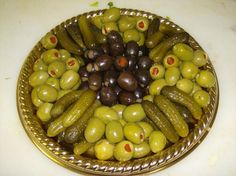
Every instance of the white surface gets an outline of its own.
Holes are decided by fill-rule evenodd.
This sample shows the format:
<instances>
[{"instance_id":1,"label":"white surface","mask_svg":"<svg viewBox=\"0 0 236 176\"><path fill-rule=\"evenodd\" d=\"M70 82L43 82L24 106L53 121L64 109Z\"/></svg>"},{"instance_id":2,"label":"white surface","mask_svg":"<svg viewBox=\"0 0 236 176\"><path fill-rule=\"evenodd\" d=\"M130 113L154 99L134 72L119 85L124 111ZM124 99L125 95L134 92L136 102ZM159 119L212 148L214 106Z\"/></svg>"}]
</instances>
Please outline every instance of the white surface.
<instances>
[{"instance_id":1,"label":"white surface","mask_svg":"<svg viewBox=\"0 0 236 176\"><path fill-rule=\"evenodd\" d=\"M191 0L187 1L183 0L157 0L147 0L143 1L125 0L113 1L117 7L134 8L152 12L160 15L164 17L169 16L171 20L180 25L193 36L208 53L212 61L217 73L220 87L220 98L219 107L216 119L212 129L203 142L188 156L176 164L164 170L153 175L172 176L185 176L210 175L219 176L223 175L232 176L236 175L236 169L235 165L236 159L236 110L235 106L236 102L236 82L234 77L236 74L236 1L230 0ZM99 1L99 6L96 8L88 5L95 1L76 0L65 1L53 0L49 1L43 0L39 1L21 0L16 1L4 0L0 0L0 175L7 176L13 175L36 176L49 175L66 176L72 176L77 174L58 165L49 159L35 147L26 134L20 122L17 111L16 104L16 84L19 71L27 55L30 51L35 43L48 31L56 25L65 20L80 13L106 7L107 1Z\"/></svg>"}]
</instances>

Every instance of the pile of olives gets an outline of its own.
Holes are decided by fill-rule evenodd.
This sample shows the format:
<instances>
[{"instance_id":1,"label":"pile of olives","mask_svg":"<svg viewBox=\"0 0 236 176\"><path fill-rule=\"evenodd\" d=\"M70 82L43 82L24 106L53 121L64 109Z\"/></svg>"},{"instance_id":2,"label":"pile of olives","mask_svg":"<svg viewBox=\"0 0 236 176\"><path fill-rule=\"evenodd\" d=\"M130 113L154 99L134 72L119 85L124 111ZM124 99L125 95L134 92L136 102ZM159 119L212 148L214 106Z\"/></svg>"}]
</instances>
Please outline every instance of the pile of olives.
<instances>
[{"instance_id":1,"label":"pile of olives","mask_svg":"<svg viewBox=\"0 0 236 176\"><path fill-rule=\"evenodd\" d=\"M100 160L110 160L115 159L119 161L127 161L133 158L139 158L162 151L169 142L164 134L158 130L151 120L147 118L145 113L140 103L144 100L153 101L153 96L161 94L162 87L169 86L175 86L179 89L192 97L203 108L207 106L210 102L210 96L206 89L213 87L216 81L213 73L205 69L208 58L205 52L201 50L194 50L187 44L188 38L188 33L180 33L180 35L175 31L160 23L158 18L151 20L144 17L121 15L120 9L113 7L106 10L102 15L94 17L89 20L84 17L79 20L79 25L73 24L68 33L63 28L62 32L57 34L49 33L44 36L41 41L42 46L46 49L33 65L33 72L29 78L29 83L32 87L31 96L32 102L36 109L36 114L46 128L56 119L51 115L51 110L56 102L65 103L62 98L70 92L74 90L84 90L91 89L96 96L96 100L102 105L95 109L88 121L81 137L71 144L62 138L65 130L58 135L58 141L63 144L70 145L73 149L75 155L85 154L87 156L95 157ZM67 111L76 99L72 100L66 100L70 103L62 113L67 113Z\"/></svg>"}]
</instances>

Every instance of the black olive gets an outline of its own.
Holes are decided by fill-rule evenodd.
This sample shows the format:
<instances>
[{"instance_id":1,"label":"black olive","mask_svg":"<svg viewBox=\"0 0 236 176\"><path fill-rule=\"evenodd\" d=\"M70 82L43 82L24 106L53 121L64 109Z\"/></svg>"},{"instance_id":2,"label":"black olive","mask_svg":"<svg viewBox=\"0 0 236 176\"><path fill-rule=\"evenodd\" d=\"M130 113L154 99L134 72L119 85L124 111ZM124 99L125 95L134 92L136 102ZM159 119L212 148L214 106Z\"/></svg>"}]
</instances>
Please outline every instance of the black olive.
<instances>
[{"instance_id":1,"label":"black olive","mask_svg":"<svg viewBox=\"0 0 236 176\"><path fill-rule=\"evenodd\" d=\"M122 72L119 76L117 81L120 87L128 91L132 91L131 92L135 90L137 87L138 83L134 76L131 72L127 71L123 71L125 72Z\"/></svg>"},{"instance_id":2,"label":"black olive","mask_svg":"<svg viewBox=\"0 0 236 176\"><path fill-rule=\"evenodd\" d=\"M87 90L89 88L88 81L84 81L86 82L82 82L79 88L79 89L83 90Z\"/></svg>"},{"instance_id":3,"label":"black olive","mask_svg":"<svg viewBox=\"0 0 236 176\"><path fill-rule=\"evenodd\" d=\"M124 105L129 105L135 103L136 99L134 94L130 92L125 91L121 91L118 96L119 100L120 103Z\"/></svg>"},{"instance_id":4,"label":"black olive","mask_svg":"<svg viewBox=\"0 0 236 176\"><path fill-rule=\"evenodd\" d=\"M144 69L138 69L135 74L136 79L138 82L138 83L141 87L145 87L150 83L151 79L150 75L148 70Z\"/></svg>"},{"instance_id":5,"label":"black olive","mask_svg":"<svg viewBox=\"0 0 236 176\"><path fill-rule=\"evenodd\" d=\"M123 43L118 42L116 43L111 43L110 46L110 53L112 56L116 56L123 55L124 51L124 48Z\"/></svg>"},{"instance_id":6,"label":"black olive","mask_svg":"<svg viewBox=\"0 0 236 176\"><path fill-rule=\"evenodd\" d=\"M133 71L137 69L139 67L135 64L137 63L137 59L134 57L128 57L128 69Z\"/></svg>"},{"instance_id":7,"label":"black olive","mask_svg":"<svg viewBox=\"0 0 236 176\"><path fill-rule=\"evenodd\" d=\"M126 45L126 56L128 56L137 57L138 55L139 49L139 45L134 41L129 41Z\"/></svg>"},{"instance_id":8,"label":"black olive","mask_svg":"<svg viewBox=\"0 0 236 176\"><path fill-rule=\"evenodd\" d=\"M100 56L105 53L103 52L102 48L98 47L97 48L91 49L86 51L84 55L85 55L85 58L89 59L94 60L99 56Z\"/></svg>"},{"instance_id":9,"label":"black olive","mask_svg":"<svg viewBox=\"0 0 236 176\"><path fill-rule=\"evenodd\" d=\"M89 87L89 88L95 91L99 90L101 88L102 82L102 77L100 73L98 72L94 72L96 73L92 73L89 77L88 79Z\"/></svg>"},{"instance_id":10,"label":"black olive","mask_svg":"<svg viewBox=\"0 0 236 176\"><path fill-rule=\"evenodd\" d=\"M138 63L137 64L139 68L148 69L152 66L153 62L148 56L141 56L140 58L139 56Z\"/></svg>"},{"instance_id":11,"label":"black olive","mask_svg":"<svg viewBox=\"0 0 236 176\"><path fill-rule=\"evenodd\" d=\"M148 48L144 45L140 46L139 49L138 56L147 56L149 52Z\"/></svg>"},{"instance_id":12,"label":"black olive","mask_svg":"<svg viewBox=\"0 0 236 176\"><path fill-rule=\"evenodd\" d=\"M117 56L114 63L115 68L119 71L120 71L128 67L129 62L127 58L128 57L122 56Z\"/></svg>"},{"instance_id":13,"label":"black olive","mask_svg":"<svg viewBox=\"0 0 236 176\"><path fill-rule=\"evenodd\" d=\"M86 66L84 66L80 68L78 72L82 81L87 81L89 76L89 72L87 71Z\"/></svg>"},{"instance_id":14,"label":"black olive","mask_svg":"<svg viewBox=\"0 0 236 176\"><path fill-rule=\"evenodd\" d=\"M104 54L108 54L109 56L109 45L106 43L101 45L101 49L102 49Z\"/></svg>"},{"instance_id":15,"label":"black olive","mask_svg":"<svg viewBox=\"0 0 236 176\"><path fill-rule=\"evenodd\" d=\"M117 95L113 88L111 87L102 87L101 91L100 92L100 101L101 101L103 105L110 106L111 106L117 103Z\"/></svg>"},{"instance_id":16,"label":"black olive","mask_svg":"<svg viewBox=\"0 0 236 176\"><path fill-rule=\"evenodd\" d=\"M122 90L117 84L114 88L114 91L116 92L117 96Z\"/></svg>"},{"instance_id":17,"label":"black olive","mask_svg":"<svg viewBox=\"0 0 236 176\"><path fill-rule=\"evenodd\" d=\"M138 102L141 102L144 95L145 93L143 88L142 90L142 88L138 86L136 90L135 89L134 94L136 98L137 103Z\"/></svg>"},{"instance_id":18,"label":"black olive","mask_svg":"<svg viewBox=\"0 0 236 176\"><path fill-rule=\"evenodd\" d=\"M106 86L110 86L115 87L117 83L118 73L114 70L110 70L106 72L103 79L105 87Z\"/></svg>"},{"instance_id":19,"label":"black olive","mask_svg":"<svg viewBox=\"0 0 236 176\"><path fill-rule=\"evenodd\" d=\"M109 44L116 43L123 43L123 41L122 37L119 32L115 31L110 31L107 36L107 41Z\"/></svg>"},{"instance_id":20,"label":"black olive","mask_svg":"<svg viewBox=\"0 0 236 176\"><path fill-rule=\"evenodd\" d=\"M95 63L95 69L99 69L96 71L105 71L109 69L110 69L110 66L111 68L113 62L112 59L109 55L103 54L105 55L102 55L96 58Z\"/></svg>"}]
</instances>

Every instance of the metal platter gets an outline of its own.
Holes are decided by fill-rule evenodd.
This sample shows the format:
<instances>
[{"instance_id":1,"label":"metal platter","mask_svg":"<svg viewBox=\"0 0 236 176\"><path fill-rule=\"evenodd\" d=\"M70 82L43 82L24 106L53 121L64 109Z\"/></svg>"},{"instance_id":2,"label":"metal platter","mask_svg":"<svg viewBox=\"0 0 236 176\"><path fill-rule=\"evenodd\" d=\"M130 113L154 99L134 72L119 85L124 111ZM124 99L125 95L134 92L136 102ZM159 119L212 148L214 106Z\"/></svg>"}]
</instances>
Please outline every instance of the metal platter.
<instances>
[{"instance_id":1,"label":"metal platter","mask_svg":"<svg viewBox=\"0 0 236 176\"><path fill-rule=\"evenodd\" d=\"M33 71L33 64L40 56L43 50L42 46L39 41L33 48L27 57L21 69L18 80L17 89L17 105L20 119L25 130L31 140L40 150L52 160L61 165L77 172L91 175L135 175L156 172L172 165L189 154L195 148L199 145L211 129L217 112L219 97L219 93L218 82L216 82L215 86L207 90L209 93L211 98L211 102L207 107L203 109L204 113L200 121L196 124L194 128L187 137L180 140L175 144L167 148L161 152L150 156L125 162L109 161L101 161L94 159L81 156L76 158L73 152L67 150L62 146L61 146L52 138L48 138L40 122L36 116L34 107L32 103L30 94L32 89L28 80ZM185 31L182 28L166 19L154 14L142 11L129 9L121 9L121 13L124 15L141 16L151 19L158 17L162 23L165 23L173 28L177 31ZM69 24L76 23L80 15L67 20L51 30L55 34L60 27L65 27ZM102 14L105 10L101 10L97 11L94 11L83 14L90 18ZM190 36L189 45L195 49L201 48L199 44ZM208 58L205 68L211 71L214 75L217 78L212 64Z\"/></svg>"}]
</instances>

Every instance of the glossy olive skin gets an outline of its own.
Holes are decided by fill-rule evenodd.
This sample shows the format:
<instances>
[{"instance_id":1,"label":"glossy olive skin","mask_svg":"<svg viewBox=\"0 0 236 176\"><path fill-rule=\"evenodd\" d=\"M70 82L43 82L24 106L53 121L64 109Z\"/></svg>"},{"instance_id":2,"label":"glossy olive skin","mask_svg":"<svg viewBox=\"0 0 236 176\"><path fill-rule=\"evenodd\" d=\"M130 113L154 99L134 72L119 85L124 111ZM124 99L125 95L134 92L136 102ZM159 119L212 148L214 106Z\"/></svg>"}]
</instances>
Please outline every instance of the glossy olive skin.
<instances>
[{"instance_id":1,"label":"glossy olive skin","mask_svg":"<svg viewBox=\"0 0 236 176\"><path fill-rule=\"evenodd\" d=\"M60 87L65 90L71 89L73 87L80 81L80 77L78 73L72 70L70 70L66 71L61 77L60 82Z\"/></svg>"},{"instance_id":2,"label":"glossy olive skin","mask_svg":"<svg viewBox=\"0 0 236 176\"><path fill-rule=\"evenodd\" d=\"M132 92L135 91L138 85L138 83L134 76L131 72L127 71L123 71L125 72L122 72L119 76L117 81L120 87L124 89L125 90Z\"/></svg>"},{"instance_id":3,"label":"glossy olive skin","mask_svg":"<svg viewBox=\"0 0 236 176\"><path fill-rule=\"evenodd\" d=\"M136 98L137 103L138 102L141 102L143 97L145 94L145 90L139 86L138 86L136 90L135 89L134 94Z\"/></svg>"},{"instance_id":4,"label":"glossy olive skin","mask_svg":"<svg viewBox=\"0 0 236 176\"><path fill-rule=\"evenodd\" d=\"M149 154L151 150L150 151L150 147L148 143L147 142L143 142L140 144L134 144L134 153L133 158L141 158Z\"/></svg>"},{"instance_id":5,"label":"glossy olive skin","mask_svg":"<svg viewBox=\"0 0 236 176\"><path fill-rule=\"evenodd\" d=\"M129 141L128 140L124 140L115 145L114 152L115 153L113 153L116 160L121 161L126 161L130 160L133 156L134 150L133 144Z\"/></svg>"},{"instance_id":6,"label":"glossy olive skin","mask_svg":"<svg viewBox=\"0 0 236 176\"><path fill-rule=\"evenodd\" d=\"M123 113L123 117L125 121L130 122L136 122L140 121L146 117L146 115L140 103L137 103L130 105L125 108Z\"/></svg>"},{"instance_id":7,"label":"glossy olive skin","mask_svg":"<svg viewBox=\"0 0 236 176\"><path fill-rule=\"evenodd\" d=\"M52 108L53 104L51 103L42 103L44 104L40 105L38 110L37 111L37 116L42 122L46 122L50 120L51 119L51 115L50 112Z\"/></svg>"},{"instance_id":8,"label":"glossy olive skin","mask_svg":"<svg viewBox=\"0 0 236 176\"><path fill-rule=\"evenodd\" d=\"M118 24L120 32L125 32L126 30L133 29L135 27L136 23L136 19L134 17L128 16L123 16L119 19Z\"/></svg>"},{"instance_id":9,"label":"glossy olive skin","mask_svg":"<svg viewBox=\"0 0 236 176\"><path fill-rule=\"evenodd\" d=\"M117 21L120 17L121 13L120 15L120 9L119 9L115 7L112 7L108 9L104 12L102 20L103 22L104 23Z\"/></svg>"},{"instance_id":10,"label":"glossy olive skin","mask_svg":"<svg viewBox=\"0 0 236 176\"><path fill-rule=\"evenodd\" d=\"M102 103L103 104L107 106L111 106L117 103L117 95L113 88L111 87L102 87L101 91L100 92L100 100Z\"/></svg>"},{"instance_id":11,"label":"glossy olive skin","mask_svg":"<svg viewBox=\"0 0 236 176\"><path fill-rule=\"evenodd\" d=\"M147 139L150 135L153 130L154 130L152 126L148 123L143 121L139 121L141 122L137 122L138 124L139 125L143 128L145 136L145 139Z\"/></svg>"},{"instance_id":12,"label":"glossy olive skin","mask_svg":"<svg viewBox=\"0 0 236 176\"><path fill-rule=\"evenodd\" d=\"M135 103L136 99L135 95L133 95L135 94L130 92L124 91L120 91L122 92L119 92L118 98L120 103L124 105L129 105Z\"/></svg>"},{"instance_id":13,"label":"glossy olive skin","mask_svg":"<svg viewBox=\"0 0 236 176\"><path fill-rule=\"evenodd\" d=\"M144 132L142 128L143 127L141 127L136 123L129 123L125 124L123 131L124 129L124 135L126 138L127 139L133 143L136 144L140 144L144 141L145 135L144 137Z\"/></svg>"},{"instance_id":14,"label":"glossy olive skin","mask_svg":"<svg viewBox=\"0 0 236 176\"><path fill-rule=\"evenodd\" d=\"M117 83L118 73L114 70L110 70L106 72L103 78L104 85L107 86L111 87L115 87Z\"/></svg>"},{"instance_id":15,"label":"glossy olive skin","mask_svg":"<svg viewBox=\"0 0 236 176\"><path fill-rule=\"evenodd\" d=\"M139 69L137 70L135 75L136 79L141 87L145 87L150 83L151 79L149 72L147 69Z\"/></svg>"},{"instance_id":16,"label":"glossy olive skin","mask_svg":"<svg viewBox=\"0 0 236 176\"><path fill-rule=\"evenodd\" d=\"M112 65L113 62L111 57L108 55L102 55L98 57L97 57L95 61L95 63L98 67L99 71L104 71L109 70Z\"/></svg>"},{"instance_id":17,"label":"glossy olive skin","mask_svg":"<svg viewBox=\"0 0 236 176\"><path fill-rule=\"evenodd\" d=\"M139 57L142 56L148 56L149 52L149 49L144 45L140 46L139 47L139 51L138 55Z\"/></svg>"},{"instance_id":18,"label":"glossy olive skin","mask_svg":"<svg viewBox=\"0 0 236 176\"><path fill-rule=\"evenodd\" d=\"M133 71L135 71L138 67L136 63L137 63L137 59L136 58L131 56L132 57L128 57L129 64L128 65L128 70Z\"/></svg>"},{"instance_id":19,"label":"glossy olive skin","mask_svg":"<svg viewBox=\"0 0 236 176\"><path fill-rule=\"evenodd\" d=\"M37 72L33 72L30 76L29 79L29 83L32 87L36 87L45 83L49 77L48 73L44 71L35 71Z\"/></svg>"},{"instance_id":20,"label":"glossy olive skin","mask_svg":"<svg viewBox=\"0 0 236 176\"><path fill-rule=\"evenodd\" d=\"M37 71L47 71L48 70L48 66L44 63L42 59L38 59L38 61L37 59L33 66L33 70L36 72Z\"/></svg>"},{"instance_id":21,"label":"glossy olive skin","mask_svg":"<svg viewBox=\"0 0 236 176\"><path fill-rule=\"evenodd\" d=\"M58 42L58 41L55 35L49 32L49 33L46 34L41 40L42 41L40 41L44 48L49 49L55 48Z\"/></svg>"},{"instance_id":22,"label":"glossy olive skin","mask_svg":"<svg viewBox=\"0 0 236 176\"><path fill-rule=\"evenodd\" d=\"M71 57L70 51L69 53L68 51L64 49L60 49L59 51L60 55L60 59L63 61L65 61L69 58Z\"/></svg>"},{"instance_id":23,"label":"glossy olive skin","mask_svg":"<svg viewBox=\"0 0 236 176\"><path fill-rule=\"evenodd\" d=\"M67 59L66 62L66 69L69 70L75 70L73 71L78 72L78 71L80 67L80 63L79 65L78 59L74 58L75 57L71 57Z\"/></svg>"},{"instance_id":24,"label":"glossy olive skin","mask_svg":"<svg viewBox=\"0 0 236 176\"><path fill-rule=\"evenodd\" d=\"M109 55L109 47L108 43L105 43L100 46L102 51L104 52L102 53Z\"/></svg>"},{"instance_id":25,"label":"glossy olive skin","mask_svg":"<svg viewBox=\"0 0 236 176\"><path fill-rule=\"evenodd\" d=\"M93 143L97 141L102 137L105 132L105 125L103 121L97 118L91 118L88 122L88 124L84 132L84 136L87 141L91 143Z\"/></svg>"},{"instance_id":26,"label":"glossy olive skin","mask_svg":"<svg viewBox=\"0 0 236 176\"><path fill-rule=\"evenodd\" d=\"M131 29L126 31L125 30L123 37L125 43L129 43L127 42L132 41L138 42L140 39L139 32L135 29Z\"/></svg>"},{"instance_id":27,"label":"glossy olive skin","mask_svg":"<svg viewBox=\"0 0 236 176\"><path fill-rule=\"evenodd\" d=\"M112 120L114 121L110 121L106 126L106 128L105 135L108 141L112 143L117 143L123 140L124 137L123 130L122 126L120 122L116 120L117 121Z\"/></svg>"},{"instance_id":28,"label":"glossy olive skin","mask_svg":"<svg viewBox=\"0 0 236 176\"><path fill-rule=\"evenodd\" d=\"M138 56L139 48L138 44L134 41L129 41L126 45L126 53L125 51L126 56L138 57L136 56Z\"/></svg>"},{"instance_id":29,"label":"glossy olive skin","mask_svg":"<svg viewBox=\"0 0 236 176\"><path fill-rule=\"evenodd\" d=\"M96 143L94 147L95 155L97 159L102 160L106 160L110 159L113 155L114 147L114 145L109 142L109 141L105 139L102 139L97 142Z\"/></svg>"},{"instance_id":30,"label":"glossy olive skin","mask_svg":"<svg viewBox=\"0 0 236 176\"><path fill-rule=\"evenodd\" d=\"M38 89L38 92L37 93L40 100L47 102L53 102L57 99L58 93L56 89L51 86L44 84L45 85L41 85Z\"/></svg>"},{"instance_id":31,"label":"glossy olive skin","mask_svg":"<svg viewBox=\"0 0 236 176\"><path fill-rule=\"evenodd\" d=\"M102 28L102 33L103 35L107 35L110 31L118 31L119 30L117 25L116 22L107 22L109 23L105 23Z\"/></svg>"},{"instance_id":32,"label":"glossy olive skin","mask_svg":"<svg viewBox=\"0 0 236 176\"><path fill-rule=\"evenodd\" d=\"M126 107L125 105L120 104L116 104L111 107L111 108L115 110L118 114L120 118L123 118L123 112Z\"/></svg>"},{"instance_id":33,"label":"glossy olive skin","mask_svg":"<svg viewBox=\"0 0 236 176\"><path fill-rule=\"evenodd\" d=\"M155 153L159 152L165 148L167 140L163 133L160 131L153 131L150 135L149 139L149 143L151 151L154 153Z\"/></svg>"},{"instance_id":34,"label":"glossy olive skin","mask_svg":"<svg viewBox=\"0 0 236 176\"><path fill-rule=\"evenodd\" d=\"M88 80L89 86L89 88L95 91L100 89L102 84L102 77L100 73L96 72L94 73L93 73L89 76Z\"/></svg>"},{"instance_id":35,"label":"glossy olive skin","mask_svg":"<svg viewBox=\"0 0 236 176\"><path fill-rule=\"evenodd\" d=\"M48 68L48 72L51 77L60 78L66 70L66 66L64 62L60 61L56 61L52 62L51 64L49 64Z\"/></svg>"},{"instance_id":36,"label":"glossy olive skin","mask_svg":"<svg viewBox=\"0 0 236 176\"><path fill-rule=\"evenodd\" d=\"M119 120L119 117L116 111L110 107L106 106L101 106L97 108L96 109L94 113L94 117L98 118L104 122L106 124L108 124L110 121L115 120Z\"/></svg>"},{"instance_id":37,"label":"glossy olive skin","mask_svg":"<svg viewBox=\"0 0 236 176\"><path fill-rule=\"evenodd\" d=\"M127 58L128 57L122 56L117 56L115 60L114 65L116 69L116 70L120 71L126 69L128 66L129 62Z\"/></svg>"},{"instance_id":38,"label":"glossy olive skin","mask_svg":"<svg viewBox=\"0 0 236 176\"><path fill-rule=\"evenodd\" d=\"M86 66L84 66L80 68L78 72L82 81L87 81L89 76L89 72L87 71Z\"/></svg>"},{"instance_id":39,"label":"glossy olive skin","mask_svg":"<svg viewBox=\"0 0 236 176\"><path fill-rule=\"evenodd\" d=\"M44 103L41 99L40 100L37 93L38 91L38 87L36 87L32 90L31 95L31 99L33 104L37 107L38 107Z\"/></svg>"},{"instance_id":40,"label":"glossy olive skin","mask_svg":"<svg viewBox=\"0 0 236 176\"><path fill-rule=\"evenodd\" d=\"M50 49L42 53L41 58L43 59L44 63L49 64L55 61L60 59L60 54L58 50L56 49Z\"/></svg>"},{"instance_id":41,"label":"glossy olive skin","mask_svg":"<svg viewBox=\"0 0 236 176\"><path fill-rule=\"evenodd\" d=\"M123 41L122 36L118 33L120 32L114 31L112 31L108 33L107 37L107 41L109 44L116 43L123 43Z\"/></svg>"},{"instance_id":42,"label":"glossy olive skin","mask_svg":"<svg viewBox=\"0 0 236 176\"><path fill-rule=\"evenodd\" d=\"M140 69L148 69L152 66L153 62L148 56L141 56L140 58L139 56L138 63L137 64Z\"/></svg>"},{"instance_id":43,"label":"glossy olive skin","mask_svg":"<svg viewBox=\"0 0 236 176\"><path fill-rule=\"evenodd\" d=\"M110 54L113 56L118 56L123 55L124 51L124 48L123 43L119 43L117 42L115 43L111 43L110 46Z\"/></svg>"},{"instance_id":44,"label":"glossy olive skin","mask_svg":"<svg viewBox=\"0 0 236 176\"><path fill-rule=\"evenodd\" d=\"M46 84L47 84L57 89L58 90L60 90L60 84L59 79L51 77L49 77L46 82Z\"/></svg>"}]
</instances>

